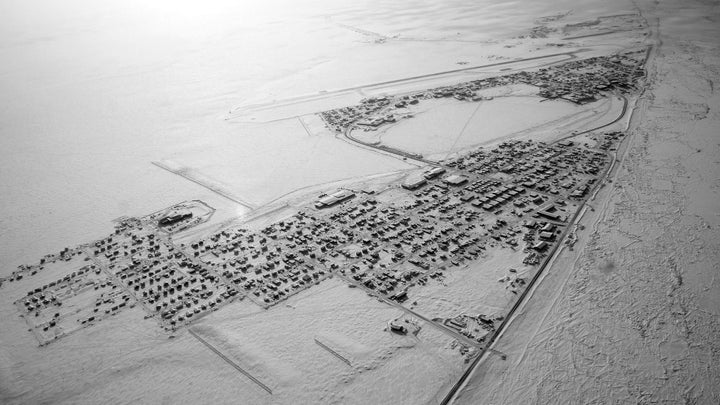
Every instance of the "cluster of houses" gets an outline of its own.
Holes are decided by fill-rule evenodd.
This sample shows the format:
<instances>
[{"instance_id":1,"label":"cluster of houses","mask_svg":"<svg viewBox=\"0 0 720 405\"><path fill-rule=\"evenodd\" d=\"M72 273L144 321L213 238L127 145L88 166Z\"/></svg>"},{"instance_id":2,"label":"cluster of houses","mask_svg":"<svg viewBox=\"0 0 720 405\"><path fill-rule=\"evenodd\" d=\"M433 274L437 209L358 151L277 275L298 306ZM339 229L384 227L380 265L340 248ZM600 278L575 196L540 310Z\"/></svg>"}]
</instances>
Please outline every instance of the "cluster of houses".
<instances>
[{"instance_id":1,"label":"cluster of houses","mask_svg":"<svg viewBox=\"0 0 720 405\"><path fill-rule=\"evenodd\" d=\"M409 116L407 107L422 100L447 97L474 102L485 99L478 94L480 90L520 83L538 87L540 97L551 99L560 98L579 104L583 104L594 101L601 97L603 92L615 91L628 92L636 89L638 81L644 77L644 51L631 51L611 56L601 56L572 61L534 71L523 71L500 76L471 81L449 86L445 86L404 95L365 99L358 105L321 112L320 116L324 121L326 126L337 133L342 133L354 127L372 130L386 123L396 122L398 118Z\"/></svg>"},{"instance_id":2,"label":"cluster of houses","mask_svg":"<svg viewBox=\"0 0 720 405\"><path fill-rule=\"evenodd\" d=\"M598 148L605 151L610 150L615 150L619 141L624 135L624 133L619 131L612 131L614 132L609 132L595 135L594 138L598 144Z\"/></svg>"},{"instance_id":3,"label":"cluster of houses","mask_svg":"<svg viewBox=\"0 0 720 405\"><path fill-rule=\"evenodd\" d=\"M56 282L34 289L18 304L26 314L45 313L64 298L93 288L93 298L76 323L89 325L137 302L170 331L192 322L237 297L246 297L267 308L335 274L350 284L401 302L413 297L413 288L444 277L444 272L481 258L488 248L499 247L524 251L526 265L538 265L559 240L570 216L575 213L597 179L609 165L608 155L602 150L591 149L569 141L548 144L530 141L507 141L490 150L479 148L431 167L395 187L376 193L357 193L344 189L323 195L293 215L255 230L240 226L225 229L186 245L176 245L153 216L153 221L131 218L118 222L114 233L93 243L44 257L38 265L21 267L10 280L17 280L42 270L47 261L84 259L92 263ZM618 132L598 137L598 145L609 148L622 137ZM64 316L60 314L37 324L51 329ZM511 289L516 293L521 283Z\"/></svg>"},{"instance_id":4,"label":"cluster of houses","mask_svg":"<svg viewBox=\"0 0 720 405\"><path fill-rule=\"evenodd\" d=\"M273 305L321 281L329 276L330 272L325 263L325 257L328 251L344 241L344 235L335 232L330 224L304 212L299 212L291 217L267 226L257 231L252 231L242 228L227 229L191 245L194 254L201 262L256 303L264 307Z\"/></svg>"},{"instance_id":5,"label":"cluster of houses","mask_svg":"<svg viewBox=\"0 0 720 405\"><path fill-rule=\"evenodd\" d=\"M577 191L587 192L597 173L608 163L607 155L567 142L550 145L528 141L510 141L492 150L477 150L405 180L401 186L411 198L398 199L401 203L391 201L379 202L380 195L339 204L327 217L343 243L328 251L329 259L324 263L332 270L357 285L400 301L408 300L413 285L422 285L432 278L442 277L444 271L480 257L489 245L523 249L527 254L524 261L530 265L538 264L557 241L572 210L566 200L583 197Z\"/></svg>"},{"instance_id":6,"label":"cluster of houses","mask_svg":"<svg viewBox=\"0 0 720 405\"><path fill-rule=\"evenodd\" d=\"M448 318L442 321L443 324L449 328L454 330L460 334L479 342L484 342L488 336L496 330L496 322L502 321L504 318L502 315L492 316L481 314L474 316L464 314L452 318Z\"/></svg>"},{"instance_id":7,"label":"cluster of houses","mask_svg":"<svg viewBox=\"0 0 720 405\"><path fill-rule=\"evenodd\" d=\"M596 57L573 61L560 65L541 69L537 72L528 73L526 82L541 88L539 95L546 98L562 98L579 104L583 104L594 101L600 96L601 92L614 90L623 91L635 90L638 81L645 75L642 58L638 57L639 52L608 57Z\"/></svg>"},{"instance_id":8,"label":"cluster of houses","mask_svg":"<svg viewBox=\"0 0 720 405\"><path fill-rule=\"evenodd\" d=\"M26 296L16 301L16 306L41 345L47 344L84 327L98 322L108 317L116 314L125 308L133 305L134 301L123 289L119 288L116 283L111 282L107 274L103 272L94 264L86 264L78 269L55 280L27 292ZM79 256L75 259L85 262Z\"/></svg>"},{"instance_id":9,"label":"cluster of houses","mask_svg":"<svg viewBox=\"0 0 720 405\"><path fill-rule=\"evenodd\" d=\"M395 117L391 114L378 115L378 112L389 107L391 102L389 98L386 97L370 98L362 100L359 105L345 107L327 111L320 113L327 126L336 132L341 133L351 125L358 122L367 127L376 127L381 125L386 122L393 122Z\"/></svg>"},{"instance_id":10,"label":"cluster of houses","mask_svg":"<svg viewBox=\"0 0 720 405\"><path fill-rule=\"evenodd\" d=\"M122 231L95 243L94 255L99 264L153 316L167 329L175 329L196 319L218 307L238 293L220 282L219 277L201 266L168 240L160 237L155 228L141 222L132 222L133 227L126 223Z\"/></svg>"},{"instance_id":11,"label":"cluster of houses","mask_svg":"<svg viewBox=\"0 0 720 405\"><path fill-rule=\"evenodd\" d=\"M510 185L505 186L515 191L513 205L518 209L528 212L533 203L538 206L552 197L557 200L557 205L565 205L565 199L581 200L595 182L598 175L609 163L610 157L601 150L594 150L575 146L572 141L564 141L549 145L538 143L529 148L529 141L521 142L515 141L502 143L498 148L490 151L480 150L444 164L458 169L480 174L501 173L510 179ZM602 138L612 143L621 139L617 134ZM552 211L552 207L548 206L546 210L541 210L541 216ZM599 145L606 149L605 143ZM552 219L559 220L552 214ZM526 189L531 191L525 194Z\"/></svg>"},{"instance_id":12,"label":"cluster of houses","mask_svg":"<svg viewBox=\"0 0 720 405\"><path fill-rule=\"evenodd\" d=\"M38 264L20 266L10 280L17 281L22 280L24 276L34 276L58 262L70 262L64 266L75 266L75 270L28 292L27 296L15 302L40 343L46 344L84 327L93 325L138 303L166 329L173 330L197 319L216 308L237 294L235 290L228 288L216 275L198 264L167 239L163 229L167 224L159 221L154 214L144 219L125 218L118 221L114 233L92 243L80 245L74 248L66 248L57 254L45 255ZM186 215L173 224L191 217ZM63 305L69 302L73 305Z\"/></svg>"},{"instance_id":13,"label":"cluster of houses","mask_svg":"<svg viewBox=\"0 0 720 405\"><path fill-rule=\"evenodd\" d=\"M67 247L57 253L48 254L41 258L38 263L30 265L22 264L6 278L0 278L0 288L4 282L10 282L22 280L26 276L33 276L46 269L46 267L59 262L68 262L78 257L84 257L84 253L83 246L79 246L71 249Z\"/></svg>"}]
</instances>

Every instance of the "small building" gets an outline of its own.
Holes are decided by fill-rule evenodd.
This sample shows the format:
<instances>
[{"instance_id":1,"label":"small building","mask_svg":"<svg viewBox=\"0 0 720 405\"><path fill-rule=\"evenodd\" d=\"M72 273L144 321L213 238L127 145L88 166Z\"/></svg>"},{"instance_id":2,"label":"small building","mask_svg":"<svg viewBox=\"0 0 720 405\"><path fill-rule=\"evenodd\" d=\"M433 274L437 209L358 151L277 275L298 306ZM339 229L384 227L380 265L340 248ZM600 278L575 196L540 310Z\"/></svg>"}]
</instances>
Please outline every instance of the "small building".
<instances>
[{"instance_id":1,"label":"small building","mask_svg":"<svg viewBox=\"0 0 720 405\"><path fill-rule=\"evenodd\" d=\"M442 180L447 184L453 186L458 186L464 184L468 182L468 178L464 176L455 174L446 177Z\"/></svg>"},{"instance_id":2,"label":"small building","mask_svg":"<svg viewBox=\"0 0 720 405\"><path fill-rule=\"evenodd\" d=\"M549 212L546 210L541 210L537 212L540 216L556 221L560 221L561 219L560 214L556 212Z\"/></svg>"},{"instance_id":3,"label":"small building","mask_svg":"<svg viewBox=\"0 0 720 405\"><path fill-rule=\"evenodd\" d=\"M555 236L554 233L550 232L540 232L539 234L539 238L542 240L553 240Z\"/></svg>"},{"instance_id":4,"label":"small building","mask_svg":"<svg viewBox=\"0 0 720 405\"><path fill-rule=\"evenodd\" d=\"M391 331L399 334L403 334L403 335L407 333L407 328L403 325L401 325L393 321L394 322L390 322L390 329Z\"/></svg>"},{"instance_id":5,"label":"small building","mask_svg":"<svg viewBox=\"0 0 720 405\"><path fill-rule=\"evenodd\" d=\"M398 302L403 302L407 300L408 298L407 292L404 290L397 293L390 297L392 299Z\"/></svg>"},{"instance_id":6,"label":"small building","mask_svg":"<svg viewBox=\"0 0 720 405\"><path fill-rule=\"evenodd\" d=\"M425 172L424 172L423 176L427 179L432 179L437 177L445 173L447 171L442 167L435 167L431 169Z\"/></svg>"},{"instance_id":7,"label":"small building","mask_svg":"<svg viewBox=\"0 0 720 405\"><path fill-rule=\"evenodd\" d=\"M513 172L515 168L514 165L510 164L508 164L501 166L499 169L499 171L505 173L509 173Z\"/></svg>"},{"instance_id":8,"label":"small building","mask_svg":"<svg viewBox=\"0 0 720 405\"><path fill-rule=\"evenodd\" d=\"M461 318L454 318L446 320L445 324L459 331L460 331L466 327L467 327L467 325L466 321Z\"/></svg>"},{"instance_id":9,"label":"small building","mask_svg":"<svg viewBox=\"0 0 720 405\"><path fill-rule=\"evenodd\" d=\"M358 121L357 124L360 125L377 128L385 122L385 118L381 117L369 117L365 119Z\"/></svg>"},{"instance_id":10,"label":"small building","mask_svg":"<svg viewBox=\"0 0 720 405\"><path fill-rule=\"evenodd\" d=\"M339 203L350 199L355 197L355 193L349 190L339 190L339 191L322 197L317 200L314 206L319 209L324 208L330 207Z\"/></svg>"},{"instance_id":11,"label":"small building","mask_svg":"<svg viewBox=\"0 0 720 405\"><path fill-rule=\"evenodd\" d=\"M426 184L427 180L423 177L418 177L416 178L411 178L406 180L402 185L402 187L408 190L415 190L420 188Z\"/></svg>"},{"instance_id":12,"label":"small building","mask_svg":"<svg viewBox=\"0 0 720 405\"><path fill-rule=\"evenodd\" d=\"M158 221L158 226L167 226L172 225L181 221L192 217L192 212L185 210L173 210Z\"/></svg>"},{"instance_id":13,"label":"small building","mask_svg":"<svg viewBox=\"0 0 720 405\"><path fill-rule=\"evenodd\" d=\"M570 197L577 198L581 198L585 196L588 191L588 186L586 185L582 185L578 187L570 194Z\"/></svg>"}]
</instances>

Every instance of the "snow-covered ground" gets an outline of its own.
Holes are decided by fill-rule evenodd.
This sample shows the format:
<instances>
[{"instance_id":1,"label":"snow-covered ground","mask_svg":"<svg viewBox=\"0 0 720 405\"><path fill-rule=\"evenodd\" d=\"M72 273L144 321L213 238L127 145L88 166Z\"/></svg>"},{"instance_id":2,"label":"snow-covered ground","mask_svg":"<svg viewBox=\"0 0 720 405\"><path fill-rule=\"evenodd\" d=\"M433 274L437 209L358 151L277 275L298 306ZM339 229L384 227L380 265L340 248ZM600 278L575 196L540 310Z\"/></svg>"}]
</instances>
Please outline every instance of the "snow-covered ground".
<instances>
[{"instance_id":1,"label":"snow-covered ground","mask_svg":"<svg viewBox=\"0 0 720 405\"><path fill-rule=\"evenodd\" d=\"M124 215L143 215L185 200L202 199L217 210L205 230L252 210L211 190L219 190L257 207L288 195L294 198L361 177L399 178L415 165L356 146L326 131L309 113L335 103L336 98L296 108L286 100L357 87L348 99L416 89L424 82L395 80L539 55L582 50L583 57L604 54L643 43L642 24L631 1L459 1L350 2L323 0L101 2L74 0L64 2L7 0L0 4L0 123L0 277L48 253L107 235L115 218ZM468 403L567 402L614 398L603 388L617 386L616 399L644 400L643 392L672 400L685 396L717 403L718 292L714 274L718 262L717 229L717 96L713 93L718 71L714 9L695 7L692 19L682 19L684 11L642 3L651 24L659 14L662 44L653 66L655 85L639 106L627 155L616 181L602 191L574 253L565 251L496 348L509 354L507 362L492 356L482 363L459 399ZM424 326L418 335L398 336L384 330L388 322L404 313L332 278L266 311L246 301L230 304L195 326L198 338L184 330L171 340L137 307L39 349L12 303L36 285L27 279L0 292L0 403L438 403L466 366L453 341L433 328ZM524 125L491 131L505 136L530 129L557 136L552 120L568 131L613 115L618 104L607 105L585 106L598 113L574 116L575 106L547 106L557 115L546 120L528 113ZM418 304L432 310L472 310L491 305L480 295L457 307L436 298L431 284ZM217 348L232 362L265 383L272 396L206 347L200 338ZM475 133L459 142L462 147L498 139ZM465 73L433 78L432 83L467 80ZM446 280L454 291L471 291L458 277ZM202 185L165 170L151 162L179 169ZM450 137L430 152L454 151ZM543 62L526 61L509 70L541 66ZM276 103L285 109L278 111L252 109ZM486 113L500 122L496 103ZM500 74L500 69L472 74ZM444 115L430 110L427 118Z\"/></svg>"},{"instance_id":2,"label":"snow-covered ground","mask_svg":"<svg viewBox=\"0 0 720 405\"><path fill-rule=\"evenodd\" d=\"M638 2L655 33L656 53L650 65L651 86L639 104L631 126L632 136L614 182L607 184L583 220L586 226L574 251L564 250L494 348L508 356L506 361L493 354L482 361L456 399L457 404L493 403L687 403L712 404L720 401L720 285L718 281L720 210L718 129L720 125L720 98L715 88L720 78L720 32L718 7L705 2Z\"/></svg>"}]
</instances>

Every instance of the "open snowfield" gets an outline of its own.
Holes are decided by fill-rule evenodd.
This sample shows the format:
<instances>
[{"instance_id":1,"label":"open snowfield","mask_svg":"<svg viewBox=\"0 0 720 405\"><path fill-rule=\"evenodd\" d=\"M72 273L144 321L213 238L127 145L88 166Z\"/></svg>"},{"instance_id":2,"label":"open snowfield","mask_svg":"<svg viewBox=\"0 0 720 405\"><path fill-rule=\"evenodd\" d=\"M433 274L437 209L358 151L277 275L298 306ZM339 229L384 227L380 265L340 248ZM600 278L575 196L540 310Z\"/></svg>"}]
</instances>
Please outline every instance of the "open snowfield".
<instances>
[{"instance_id":1,"label":"open snowfield","mask_svg":"<svg viewBox=\"0 0 720 405\"><path fill-rule=\"evenodd\" d=\"M395 334L388 330L386 323L403 315L401 310L386 305L368 296L361 289L351 289L342 281L335 279L326 281L272 309L243 316L236 316L234 307L253 305L246 302L231 305L193 328L196 333L214 344L230 358L272 389L272 395L256 390L262 394L256 403L418 403L434 396L461 372L463 364L459 352L450 347L451 338L446 337L430 326L424 325L417 336ZM374 388L367 391L368 383Z\"/></svg>"},{"instance_id":2,"label":"open snowfield","mask_svg":"<svg viewBox=\"0 0 720 405\"><path fill-rule=\"evenodd\" d=\"M260 125L248 124L236 124L238 133L215 137L210 141L197 140L205 144L188 146L177 152L171 160L199 173L211 184L219 183L222 188L240 196L241 199L257 206L261 206L282 195L295 189L349 179L360 179L367 176L410 169L415 167L398 159L358 148L349 143L335 138L327 132L319 134L309 134L298 118Z\"/></svg>"}]
</instances>

